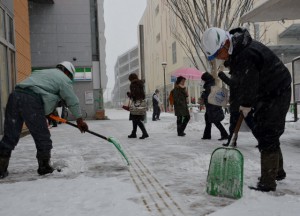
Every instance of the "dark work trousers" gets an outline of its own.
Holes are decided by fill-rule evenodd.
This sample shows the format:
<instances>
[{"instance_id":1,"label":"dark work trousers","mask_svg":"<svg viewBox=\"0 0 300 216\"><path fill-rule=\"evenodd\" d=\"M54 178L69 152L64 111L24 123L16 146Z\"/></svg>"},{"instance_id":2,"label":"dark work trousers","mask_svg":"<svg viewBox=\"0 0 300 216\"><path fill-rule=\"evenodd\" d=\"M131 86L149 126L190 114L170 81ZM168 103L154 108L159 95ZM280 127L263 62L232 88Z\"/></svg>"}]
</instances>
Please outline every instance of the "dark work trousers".
<instances>
[{"instance_id":1,"label":"dark work trousers","mask_svg":"<svg viewBox=\"0 0 300 216\"><path fill-rule=\"evenodd\" d=\"M208 119L207 113L205 113L205 128L203 136L203 138L207 138L205 139L211 138L211 132L212 124L213 124L219 129L221 136L222 137L226 137L228 136L227 132L221 123L222 122L217 122L211 123Z\"/></svg>"},{"instance_id":2,"label":"dark work trousers","mask_svg":"<svg viewBox=\"0 0 300 216\"><path fill-rule=\"evenodd\" d=\"M153 111L152 120L154 120L159 119L161 111L159 105L155 105L154 107L153 105Z\"/></svg>"},{"instance_id":3,"label":"dark work trousers","mask_svg":"<svg viewBox=\"0 0 300 216\"><path fill-rule=\"evenodd\" d=\"M285 128L285 119L290 105L291 93L291 88L281 91L279 95L273 95L258 102L254 110L254 124L253 133L258 141L258 147L261 153L261 177L260 181L262 184L272 188L276 188L276 182L275 180L277 175L283 172L283 159L280 147L280 137L283 133Z\"/></svg>"},{"instance_id":4,"label":"dark work trousers","mask_svg":"<svg viewBox=\"0 0 300 216\"><path fill-rule=\"evenodd\" d=\"M148 134L145 127L143 123L140 119L133 119L132 121L133 127L132 134L136 134L138 125L141 130L143 135L148 135Z\"/></svg>"},{"instance_id":5,"label":"dark work trousers","mask_svg":"<svg viewBox=\"0 0 300 216\"><path fill-rule=\"evenodd\" d=\"M37 151L37 157L50 157L50 152L52 148L52 142L50 138L50 133L47 125L47 121L45 116L43 103L41 98L25 93L15 91L10 94L7 104L5 114L4 130L4 134L3 138L0 142L0 152L5 152L10 153L14 149L17 144L19 140L22 128L24 121L28 128L33 138L36 145Z\"/></svg>"},{"instance_id":6,"label":"dark work trousers","mask_svg":"<svg viewBox=\"0 0 300 216\"><path fill-rule=\"evenodd\" d=\"M291 93L291 89L289 88L277 96L273 96L262 101L258 103L254 110L254 122L253 133L258 141L258 147L260 151L264 150L267 151L275 151L279 148L280 144L279 140L284 131L285 127L285 119L290 105Z\"/></svg>"},{"instance_id":7,"label":"dark work trousers","mask_svg":"<svg viewBox=\"0 0 300 216\"><path fill-rule=\"evenodd\" d=\"M179 135L183 133L184 133L184 131L190 119L190 118L189 114L188 116L177 116L177 131Z\"/></svg>"}]
</instances>

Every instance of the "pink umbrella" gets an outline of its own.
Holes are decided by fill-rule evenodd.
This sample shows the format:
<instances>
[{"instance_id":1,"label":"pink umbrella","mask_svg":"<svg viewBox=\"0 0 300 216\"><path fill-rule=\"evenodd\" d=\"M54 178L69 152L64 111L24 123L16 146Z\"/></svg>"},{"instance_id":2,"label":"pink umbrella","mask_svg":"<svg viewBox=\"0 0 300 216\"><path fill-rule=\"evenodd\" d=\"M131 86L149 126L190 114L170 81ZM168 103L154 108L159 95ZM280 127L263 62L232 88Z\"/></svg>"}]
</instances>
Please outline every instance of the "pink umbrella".
<instances>
[{"instance_id":1,"label":"pink umbrella","mask_svg":"<svg viewBox=\"0 0 300 216\"><path fill-rule=\"evenodd\" d=\"M182 68L177 70L173 72L172 71L172 76L177 77L182 76L189 80L200 80L203 73L195 68Z\"/></svg>"}]
</instances>

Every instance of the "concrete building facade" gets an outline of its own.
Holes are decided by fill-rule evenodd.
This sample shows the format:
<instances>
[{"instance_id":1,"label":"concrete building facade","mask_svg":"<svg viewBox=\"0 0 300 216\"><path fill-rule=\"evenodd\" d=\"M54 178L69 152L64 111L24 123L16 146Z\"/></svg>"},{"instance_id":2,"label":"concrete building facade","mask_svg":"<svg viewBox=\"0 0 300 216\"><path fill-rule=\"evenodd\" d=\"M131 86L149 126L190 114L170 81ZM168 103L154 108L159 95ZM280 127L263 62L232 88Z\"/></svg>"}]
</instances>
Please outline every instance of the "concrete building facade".
<instances>
[{"instance_id":1,"label":"concrete building facade","mask_svg":"<svg viewBox=\"0 0 300 216\"><path fill-rule=\"evenodd\" d=\"M135 46L118 57L116 62L114 71L115 73L115 83L114 88L112 92L112 96L113 106L117 108L121 107L125 102L127 98L127 93L129 90L130 83L128 79L128 78L131 73L136 73L141 79L141 76L139 68L139 51L138 46Z\"/></svg>"},{"instance_id":2,"label":"concrete building facade","mask_svg":"<svg viewBox=\"0 0 300 216\"><path fill-rule=\"evenodd\" d=\"M70 61L76 66L76 80L74 84L75 91L80 100L82 108L87 112L88 117L102 119L104 116L102 89L106 88L107 81L105 59L105 42L104 31L105 27L103 14L104 14L103 4L105 0L79 0L75 1L59 0L4 0L0 2L0 82L0 138L3 133L3 129L5 109L9 93L13 90L16 83L21 81L28 77L34 68L47 68L54 67L60 62L65 60Z\"/></svg>"},{"instance_id":3,"label":"concrete building facade","mask_svg":"<svg viewBox=\"0 0 300 216\"><path fill-rule=\"evenodd\" d=\"M168 97L169 93L173 88L175 80L170 74L180 68L193 67L193 65L181 46L172 35L172 30L181 31L178 25L178 20L174 14L166 5L164 1L160 0L148 0L146 8L142 17L139 23L139 41L140 53L141 59L140 57L141 72L144 76L145 80L145 89L148 98L151 98L156 88L159 89L161 93L161 99L163 102L164 88L164 78L166 83L166 96ZM198 98L200 95L200 85L198 82L197 84L190 82L189 87L190 101L193 97ZM167 65L164 72L162 65L163 61L167 63Z\"/></svg>"},{"instance_id":4,"label":"concrete building facade","mask_svg":"<svg viewBox=\"0 0 300 216\"><path fill-rule=\"evenodd\" d=\"M42 3L35 1L31 1L29 9L30 19L30 28L32 63L32 68L49 68L54 67L60 62L65 61L69 61L73 63L76 69L74 87L76 94L79 98L83 113L87 113L88 118L94 118L96 115L100 118L104 118L103 95L103 88L106 88L107 80L105 62L105 42L104 33L103 0L83 0L71 1L65 0L53 1L49 0Z\"/></svg>"},{"instance_id":5,"label":"concrete building facade","mask_svg":"<svg viewBox=\"0 0 300 216\"><path fill-rule=\"evenodd\" d=\"M193 67L188 57L181 46L172 35L172 31L182 31L178 26L179 21L173 13L166 5L164 1L160 0L147 0L147 6L138 26L139 39L140 57L141 73L146 80L145 87L148 97L151 97L155 89L159 89L162 94L164 91L164 71L162 66L162 62L166 62L167 66L165 71L167 96L173 87L171 73L180 68L189 67ZM300 56L300 42L299 38L300 28L300 20L295 20L291 21L285 20L283 21L275 22L243 24L250 30L253 37L265 44L279 56L285 64L287 63L297 56ZM200 95L201 88L199 83L189 88L190 97L198 98ZM263 2L263 0L254 0L254 7L255 7ZM201 67L200 70L205 71Z\"/></svg>"}]
</instances>

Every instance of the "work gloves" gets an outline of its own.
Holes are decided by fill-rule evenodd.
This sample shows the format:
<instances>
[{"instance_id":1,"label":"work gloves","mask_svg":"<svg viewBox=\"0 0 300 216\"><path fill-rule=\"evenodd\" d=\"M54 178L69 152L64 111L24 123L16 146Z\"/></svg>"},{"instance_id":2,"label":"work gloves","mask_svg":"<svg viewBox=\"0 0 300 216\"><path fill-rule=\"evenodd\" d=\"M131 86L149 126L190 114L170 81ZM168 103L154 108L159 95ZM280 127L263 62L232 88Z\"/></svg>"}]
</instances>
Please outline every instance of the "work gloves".
<instances>
[{"instance_id":1,"label":"work gloves","mask_svg":"<svg viewBox=\"0 0 300 216\"><path fill-rule=\"evenodd\" d=\"M78 128L81 132L82 133L86 132L88 129L88 125L84 122L82 118L79 118L75 121L77 122L77 126Z\"/></svg>"},{"instance_id":2,"label":"work gloves","mask_svg":"<svg viewBox=\"0 0 300 216\"><path fill-rule=\"evenodd\" d=\"M246 107L240 106L239 109L243 114L244 116L245 119L251 110L251 107Z\"/></svg>"}]
</instances>

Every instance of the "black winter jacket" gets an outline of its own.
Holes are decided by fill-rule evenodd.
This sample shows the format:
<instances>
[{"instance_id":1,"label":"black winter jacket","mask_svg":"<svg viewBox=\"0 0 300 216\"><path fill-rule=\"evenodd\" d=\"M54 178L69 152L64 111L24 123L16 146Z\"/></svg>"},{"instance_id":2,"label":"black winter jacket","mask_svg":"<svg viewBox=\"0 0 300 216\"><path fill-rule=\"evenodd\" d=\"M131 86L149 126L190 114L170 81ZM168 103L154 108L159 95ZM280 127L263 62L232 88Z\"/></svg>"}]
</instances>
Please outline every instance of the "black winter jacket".
<instances>
[{"instance_id":1,"label":"black winter jacket","mask_svg":"<svg viewBox=\"0 0 300 216\"><path fill-rule=\"evenodd\" d=\"M248 31L242 28L236 28L229 32L232 36L233 53L231 54L228 62L233 80L238 80L237 92L238 90L238 100L241 105L247 107L254 107L259 101L281 94L279 93L290 87L291 81L291 76L289 71L275 54L267 47L259 42L252 39Z\"/></svg>"},{"instance_id":2,"label":"black winter jacket","mask_svg":"<svg viewBox=\"0 0 300 216\"><path fill-rule=\"evenodd\" d=\"M189 116L189 112L187 103L187 99L188 95L187 96L186 88L183 88L178 85L179 86L175 86L175 87L173 90L174 105L175 115L178 116Z\"/></svg>"},{"instance_id":3,"label":"black winter jacket","mask_svg":"<svg viewBox=\"0 0 300 216\"><path fill-rule=\"evenodd\" d=\"M238 80L233 79L236 77L232 76L230 78L222 71L218 73L219 78L227 85L229 86L230 90L230 95L229 102L230 106L229 108L231 113L234 112L239 112L239 108L240 104L238 100L239 100L238 91ZM231 74L231 73L232 72L228 73Z\"/></svg>"}]
</instances>

